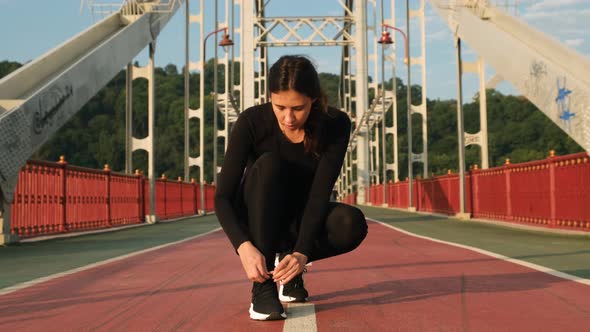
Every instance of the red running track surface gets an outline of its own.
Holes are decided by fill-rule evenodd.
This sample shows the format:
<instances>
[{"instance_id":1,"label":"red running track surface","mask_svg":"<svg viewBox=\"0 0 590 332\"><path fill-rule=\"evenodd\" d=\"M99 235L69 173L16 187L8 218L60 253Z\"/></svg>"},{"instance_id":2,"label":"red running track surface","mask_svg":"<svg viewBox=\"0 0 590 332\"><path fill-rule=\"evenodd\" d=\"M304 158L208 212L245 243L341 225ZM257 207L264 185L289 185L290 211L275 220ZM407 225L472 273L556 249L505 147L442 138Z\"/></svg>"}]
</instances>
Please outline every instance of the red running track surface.
<instances>
[{"instance_id":1,"label":"red running track surface","mask_svg":"<svg viewBox=\"0 0 590 332\"><path fill-rule=\"evenodd\" d=\"M318 331L346 330L499 331L582 330L590 324L590 287L467 250L406 235L375 223L369 223L369 236L358 249L349 254L314 263L304 278L316 309ZM119 331L283 331L283 321L257 322L248 318L251 285L245 278L239 260L222 232L216 232L200 238L143 254L29 287L0 297L0 331L70 330Z\"/></svg>"}]
</instances>

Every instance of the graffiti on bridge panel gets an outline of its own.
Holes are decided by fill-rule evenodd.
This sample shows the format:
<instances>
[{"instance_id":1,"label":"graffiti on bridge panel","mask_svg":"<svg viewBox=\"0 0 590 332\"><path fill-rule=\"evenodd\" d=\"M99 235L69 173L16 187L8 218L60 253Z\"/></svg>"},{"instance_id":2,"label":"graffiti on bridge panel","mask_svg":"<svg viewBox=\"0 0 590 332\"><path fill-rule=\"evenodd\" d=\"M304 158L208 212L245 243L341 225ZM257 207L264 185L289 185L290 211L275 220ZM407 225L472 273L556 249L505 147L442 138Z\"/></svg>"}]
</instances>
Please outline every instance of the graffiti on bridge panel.
<instances>
[{"instance_id":1,"label":"graffiti on bridge panel","mask_svg":"<svg viewBox=\"0 0 590 332\"><path fill-rule=\"evenodd\" d=\"M571 95L573 91L567 88L567 79L564 77L562 81L558 78L557 81L557 96L555 100L558 109L559 117L563 122L566 130L571 131L571 120L576 114L570 111L571 99Z\"/></svg>"},{"instance_id":2,"label":"graffiti on bridge panel","mask_svg":"<svg viewBox=\"0 0 590 332\"><path fill-rule=\"evenodd\" d=\"M530 94L534 96L538 96L542 91L541 87L543 81L547 75L547 67L545 63L541 61L534 60L531 64L529 68L529 76L525 82L525 88Z\"/></svg>"},{"instance_id":3,"label":"graffiti on bridge panel","mask_svg":"<svg viewBox=\"0 0 590 332\"><path fill-rule=\"evenodd\" d=\"M35 134L39 134L43 131L45 127L53 125L53 121L55 116L59 111L61 107L73 94L73 88L70 84L64 87L53 87L39 98L38 106L38 110L35 112L34 117L33 129Z\"/></svg>"}]
</instances>

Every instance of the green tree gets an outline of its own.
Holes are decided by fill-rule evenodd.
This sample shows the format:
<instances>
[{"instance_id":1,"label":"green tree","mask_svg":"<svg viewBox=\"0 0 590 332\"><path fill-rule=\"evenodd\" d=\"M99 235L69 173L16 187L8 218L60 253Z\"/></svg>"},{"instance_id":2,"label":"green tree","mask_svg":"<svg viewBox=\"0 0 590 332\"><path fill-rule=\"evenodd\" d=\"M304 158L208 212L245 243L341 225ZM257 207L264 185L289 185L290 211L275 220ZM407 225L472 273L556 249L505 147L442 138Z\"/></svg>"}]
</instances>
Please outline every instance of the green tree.
<instances>
[{"instance_id":1,"label":"green tree","mask_svg":"<svg viewBox=\"0 0 590 332\"><path fill-rule=\"evenodd\" d=\"M33 155L33 159L56 160L63 154L70 164L101 169L107 162L114 171L123 171L125 166L125 72L121 71L47 142ZM495 90L487 90L490 166L500 166L507 157L514 163L546 158L552 148L559 154L582 152L582 148L525 98L518 96L507 96ZM155 141L156 175L166 174L168 178L173 179L184 174L184 69L179 71L175 65L170 64L162 68L156 68L155 89ZM458 171L457 121L456 100L429 100L427 101L428 123L428 151L430 171L436 174L446 174L447 170ZM209 60L206 67L205 82L206 91L204 116L205 132L205 180L211 182L213 178L213 98L211 94L213 83L213 60ZM400 78L396 78L397 103L397 119L400 179L407 177L407 119L406 96L407 87ZM133 85L133 133L135 137L144 138L148 132L148 114L147 81L139 78ZM338 107L338 96L341 82L339 75L320 73L321 83L331 105ZM479 130L479 95L463 105L467 132L474 133ZM413 145L415 151L422 151L421 120L419 115L413 115ZM190 75L191 96L190 107L196 109L199 104L199 73ZM199 150L198 121L192 120L190 129L191 155L197 157ZM133 166L147 173L147 154L137 151L133 156ZM466 165L480 163L480 148L470 146L466 151ZM18 62L2 61L0 65L0 78L22 67ZM414 104L420 103L422 90L419 86L412 86L412 99ZM224 68L221 64L218 68L218 90L223 91L225 73ZM235 63L234 82L239 83L239 63ZM220 141L219 160L223 161L223 141ZM415 174L421 174L421 165L415 164L414 169ZM387 144L388 151L392 151L393 140L389 138ZM390 112L385 120L391 124L394 118ZM218 128L222 128L223 118L220 114L218 118ZM198 170L192 169L190 174L198 178ZM386 87L391 88L393 80L388 80Z\"/></svg>"}]
</instances>

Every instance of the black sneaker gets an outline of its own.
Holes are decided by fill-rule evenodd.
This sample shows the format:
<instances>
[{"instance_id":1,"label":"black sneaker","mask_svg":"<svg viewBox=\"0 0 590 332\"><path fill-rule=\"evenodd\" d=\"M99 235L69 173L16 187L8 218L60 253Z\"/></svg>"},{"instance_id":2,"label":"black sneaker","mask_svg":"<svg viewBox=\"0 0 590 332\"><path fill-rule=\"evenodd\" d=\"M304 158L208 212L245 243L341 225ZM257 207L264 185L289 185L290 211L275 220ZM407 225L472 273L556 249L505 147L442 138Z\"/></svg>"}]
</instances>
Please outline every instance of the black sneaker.
<instances>
[{"instance_id":1,"label":"black sneaker","mask_svg":"<svg viewBox=\"0 0 590 332\"><path fill-rule=\"evenodd\" d=\"M254 320L277 320L284 319L287 317L282 305L278 298L276 283L272 279L268 279L265 283L260 283L254 282L252 290L252 302L249 310L250 318Z\"/></svg>"},{"instance_id":2,"label":"black sneaker","mask_svg":"<svg viewBox=\"0 0 590 332\"><path fill-rule=\"evenodd\" d=\"M309 295L307 290L304 288L303 273L307 271L305 270L293 278L292 280L285 284L280 284L279 295L279 300L282 302L292 303L301 302L306 302ZM275 262L275 267L288 253L281 253L277 260Z\"/></svg>"}]
</instances>

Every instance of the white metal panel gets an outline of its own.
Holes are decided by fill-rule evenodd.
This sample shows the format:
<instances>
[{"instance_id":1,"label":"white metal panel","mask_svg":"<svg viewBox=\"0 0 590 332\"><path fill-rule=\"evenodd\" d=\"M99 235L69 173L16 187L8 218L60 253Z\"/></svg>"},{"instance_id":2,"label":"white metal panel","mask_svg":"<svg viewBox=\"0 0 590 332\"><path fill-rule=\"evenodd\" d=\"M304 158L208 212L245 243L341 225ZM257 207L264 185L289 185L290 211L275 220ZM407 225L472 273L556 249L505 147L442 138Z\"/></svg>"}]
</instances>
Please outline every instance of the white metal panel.
<instances>
[{"instance_id":1,"label":"white metal panel","mask_svg":"<svg viewBox=\"0 0 590 332\"><path fill-rule=\"evenodd\" d=\"M454 32L475 51L502 77L510 82L548 117L587 151L590 151L590 59L584 56L529 26L520 20L493 8L486 8L482 19L481 9L462 6L449 7L445 0L430 0L440 15L445 18Z\"/></svg>"},{"instance_id":2,"label":"white metal panel","mask_svg":"<svg viewBox=\"0 0 590 332\"><path fill-rule=\"evenodd\" d=\"M126 25L118 13L111 15L68 41L4 78L0 82L0 99L21 99L23 103L10 109L3 107L0 116L0 167L0 187L6 200L11 201L19 169L34 151L39 147L122 69L143 49L152 42L173 13L146 13Z\"/></svg>"},{"instance_id":3,"label":"white metal panel","mask_svg":"<svg viewBox=\"0 0 590 332\"><path fill-rule=\"evenodd\" d=\"M361 119L368 103L367 86L368 86L367 55L367 17L366 10L367 4L366 0L356 0L354 4L355 34L355 44L354 48L355 56L355 84L356 88L355 93L357 122ZM365 189L367 185L370 185L369 180L369 167L368 138L367 133L361 133L357 138L357 201L360 205L365 203Z\"/></svg>"}]
</instances>

